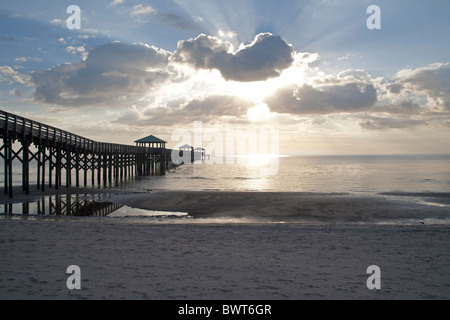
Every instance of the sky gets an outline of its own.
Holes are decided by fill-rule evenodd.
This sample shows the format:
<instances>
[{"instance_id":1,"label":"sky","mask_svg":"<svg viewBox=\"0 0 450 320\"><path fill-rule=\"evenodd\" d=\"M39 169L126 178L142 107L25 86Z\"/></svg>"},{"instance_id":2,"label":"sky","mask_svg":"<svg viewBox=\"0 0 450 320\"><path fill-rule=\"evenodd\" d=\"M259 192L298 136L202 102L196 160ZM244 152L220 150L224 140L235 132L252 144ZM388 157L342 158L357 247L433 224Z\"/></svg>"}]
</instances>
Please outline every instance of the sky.
<instances>
[{"instance_id":1,"label":"sky","mask_svg":"<svg viewBox=\"0 0 450 320\"><path fill-rule=\"evenodd\" d=\"M130 144L145 136L154 135L167 141L170 148L182 142L173 138L176 130L193 130L196 122L201 122L204 129L219 132L278 132L280 154L349 154L450 153L450 2L446 0L342 1L318 0L163 0L35 1L19 0L0 2L0 109L63 129L97 141ZM79 19L67 8L76 4L80 9ZM380 23L380 29L368 28L368 21ZM380 14L366 10L372 5L378 6ZM68 28L78 20L80 28Z\"/></svg>"}]
</instances>

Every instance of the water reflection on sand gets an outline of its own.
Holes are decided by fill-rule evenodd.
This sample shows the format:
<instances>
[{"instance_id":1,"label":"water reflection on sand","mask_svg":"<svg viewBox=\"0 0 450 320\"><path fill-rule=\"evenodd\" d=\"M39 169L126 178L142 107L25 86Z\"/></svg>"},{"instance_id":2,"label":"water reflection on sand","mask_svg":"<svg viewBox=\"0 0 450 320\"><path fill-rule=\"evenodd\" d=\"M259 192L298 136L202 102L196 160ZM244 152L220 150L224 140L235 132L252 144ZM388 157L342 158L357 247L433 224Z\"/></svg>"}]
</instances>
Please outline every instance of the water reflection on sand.
<instances>
[{"instance_id":1,"label":"water reflection on sand","mask_svg":"<svg viewBox=\"0 0 450 320\"><path fill-rule=\"evenodd\" d=\"M24 217L29 216L64 216L85 217L92 216L96 217L107 216L115 218L134 217L186 217L188 213L180 212L172 212L154 211L134 208L109 201L110 195L108 194L100 193L98 194L59 194L42 196L42 197L24 202L8 203L0 204L0 212L4 217L11 216L20 216Z\"/></svg>"}]
</instances>

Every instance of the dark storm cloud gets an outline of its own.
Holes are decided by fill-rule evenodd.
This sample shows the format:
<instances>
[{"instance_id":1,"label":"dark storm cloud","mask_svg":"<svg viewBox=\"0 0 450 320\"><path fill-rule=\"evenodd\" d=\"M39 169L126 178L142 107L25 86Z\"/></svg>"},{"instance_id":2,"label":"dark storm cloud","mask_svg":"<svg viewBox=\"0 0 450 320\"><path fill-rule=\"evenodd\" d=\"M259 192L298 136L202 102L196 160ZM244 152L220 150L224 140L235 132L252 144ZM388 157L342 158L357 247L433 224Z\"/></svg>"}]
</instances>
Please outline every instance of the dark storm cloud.
<instances>
[{"instance_id":1,"label":"dark storm cloud","mask_svg":"<svg viewBox=\"0 0 450 320\"><path fill-rule=\"evenodd\" d=\"M235 53L231 52L232 45L215 37L203 35L199 35L197 38L179 42L177 49L172 58L174 61L186 63L190 64L198 69L216 69L220 71L223 77L227 80L241 81L245 82L252 81L260 81L279 76L283 70L291 66L293 61L294 49L284 40L278 36L274 36L268 33L257 35L252 43L242 48Z\"/></svg>"}]
</instances>

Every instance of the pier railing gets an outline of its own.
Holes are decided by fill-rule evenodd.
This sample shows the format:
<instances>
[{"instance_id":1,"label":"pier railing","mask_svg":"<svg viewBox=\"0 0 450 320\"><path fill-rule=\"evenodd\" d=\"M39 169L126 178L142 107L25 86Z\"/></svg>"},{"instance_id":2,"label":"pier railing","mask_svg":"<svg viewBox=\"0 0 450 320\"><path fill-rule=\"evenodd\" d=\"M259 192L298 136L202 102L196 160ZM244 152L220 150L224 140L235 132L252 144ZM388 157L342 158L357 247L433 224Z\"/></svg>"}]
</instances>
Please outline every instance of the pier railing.
<instances>
[{"instance_id":1,"label":"pier railing","mask_svg":"<svg viewBox=\"0 0 450 320\"><path fill-rule=\"evenodd\" d=\"M0 137L20 140L25 139L32 139L33 143L39 143L43 142L49 145L54 144L52 145L62 144L71 148L77 149L78 148L94 153L99 152L128 152L133 153L144 152L146 148L140 147L113 143L97 142L92 140L55 127L32 120L0 110Z\"/></svg>"}]
</instances>

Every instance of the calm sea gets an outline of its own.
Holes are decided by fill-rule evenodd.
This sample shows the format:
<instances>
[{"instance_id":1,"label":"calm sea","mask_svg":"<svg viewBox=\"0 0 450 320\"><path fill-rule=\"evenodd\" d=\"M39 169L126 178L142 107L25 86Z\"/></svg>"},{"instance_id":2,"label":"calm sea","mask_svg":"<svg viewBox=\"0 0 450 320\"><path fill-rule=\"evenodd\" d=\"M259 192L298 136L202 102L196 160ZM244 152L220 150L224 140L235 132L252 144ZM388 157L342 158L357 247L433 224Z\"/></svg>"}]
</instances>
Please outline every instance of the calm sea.
<instances>
[{"instance_id":1,"label":"calm sea","mask_svg":"<svg viewBox=\"0 0 450 320\"><path fill-rule=\"evenodd\" d=\"M232 164L225 164L199 165L195 164L181 166L161 177L145 177L130 184L136 187L157 190L212 190L235 191L262 191L340 193L365 193L369 194L386 192L415 193L441 193L450 192L450 155L367 155L362 156L283 156L276 159L252 157L235 158Z\"/></svg>"},{"instance_id":2,"label":"calm sea","mask_svg":"<svg viewBox=\"0 0 450 320\"><path fill-rule=\"evenodd\" d=\"M426 193L443 193L450 192L450 155L346 155L344 156L284 156L273 158L255 156L237 157L223 159L224 164L199 164L183 165L169 171L163 176L148 176L121 183L119 187L141 188L147 190L191 190L258 191L348 193L379 193L383 192ZM14 186L21 186L21 167L18 163L14 168ZM36 169L31 164L30 173L30 184L36 184ZM0 181L3 186L4 177L3 170L3 161L0 161ZM88 177L88 187L91 181L89 172ZM73 185L76 177L72 175ZM80 182L83 179L80 173Z\"/></svg>"}]
</instances>

